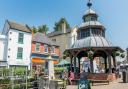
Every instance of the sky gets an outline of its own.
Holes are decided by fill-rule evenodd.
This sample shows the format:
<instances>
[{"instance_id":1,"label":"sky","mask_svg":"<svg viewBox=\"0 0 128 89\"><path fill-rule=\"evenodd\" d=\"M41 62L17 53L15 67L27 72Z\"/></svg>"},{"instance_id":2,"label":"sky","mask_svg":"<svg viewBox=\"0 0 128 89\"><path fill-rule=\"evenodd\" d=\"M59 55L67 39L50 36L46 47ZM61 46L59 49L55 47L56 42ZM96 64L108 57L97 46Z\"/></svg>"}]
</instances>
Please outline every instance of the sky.
<instances>
[{"instance_id":1,"label":"sky","mask_svg":"<svg viewBox=\"0 0 128 89\"><path fill-rule=\"evenodd\" d=\"M82 17L85 11L88 9L86 5L88 0L0 0L0 31L2 31L5 21L6 20L14 21L18 23L24 24L28 24L30 27L33 26L39 26L43 24L47 24L50 32L54 30L53 28L56 21L57 22L61 17L65 17L72 28L77 25L78 27L82 22ZM114 45L122 47L124 49L126 49L128 46L128 4L128 0L92 0L93 4L93 10L95 10L99 16L99 20L106 28L106 38L112 42L113 44Z\"/></svg>"}]
</instances>

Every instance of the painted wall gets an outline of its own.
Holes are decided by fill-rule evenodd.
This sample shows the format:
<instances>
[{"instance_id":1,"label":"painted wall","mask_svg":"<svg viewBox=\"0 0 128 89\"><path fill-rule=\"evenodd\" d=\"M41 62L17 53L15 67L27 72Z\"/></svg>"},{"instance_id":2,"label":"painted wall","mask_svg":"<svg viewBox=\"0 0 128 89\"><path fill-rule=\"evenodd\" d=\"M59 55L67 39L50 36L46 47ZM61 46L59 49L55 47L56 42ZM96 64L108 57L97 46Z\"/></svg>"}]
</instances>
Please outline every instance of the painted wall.
<instances>
[{"instance_id":1,"label":"painted wall","mask_svg":"<svg viewBox=\"0 0 128 89\"><path fill-rule=\"evenodd\" d=\"M63 51L64 53L65 49L69 48L68 45L70 33L66 33L66 34L59 35L52 37L49 38L52 40L56 39L56 41L55 41L60 47L60 54L61 58L63 55Z\"/></svg>"},{"instance_id":2,"label":"painted wall","mask_svg":"<svg viewBox=\"0 0 128 89\"><path fill-rule=\"evenodd\" d=\"M66 49L71 48L71 47L73 44L77 39L77 28L76 27L72 29L70 33L66 33L59 35L51 37L49 38L52 40L57 40L55 41L60 47L60 53L61 57L63 57L63 53ZM75 41L74 39L75 36Z\"/></svg>"},{"instance_id":3,"label":"painted wall","mask_svg":"<svg viewBox=\"0 0 128 89\"><path fill-rule=\"evenodd\" d=\"M40 51L37 52L36 49L36 42L32 42L32 53L34 53L45 54L45 47L43 43L39 43L41 44L40 47ZM59 47L55 46L54 45L55 49L55 53L53 54L60 56L60 51ZM50 49L51 46L50 45L48 49ZM48 53L49 53L49 52L48 51Z\"/></svg>"},{"instance_id":4,"label":"painted wall","mask_svg":"<svg viewBox=\"0 0 128 89\"><path fill-rule=\"evenodd\" d=\"M76 42L77 38L77 29L79 28L76 27L74 28L73 28L69 37L69 38L68 42L69 40L68 44L69 46L67 47L71 48L74 43Z\"/></svg>"},{"instance_id":5,"label":"painted wall","mask_svg":"<svg viewBox=\"0 0 128 89\"><path fill-rule=\"evenodd\" d=\"M6 60L5 56L4 56L7 43L6 42L7 40L5 35L0 35L0 61L6 61Z\"/></svg>"},{"instance_id":6,"label":"painted wall","mask_svg":"<svg viewBox=\"0 0 128 89\"><path fill-rule=\"evenodd\" d=\"M16 30L10 29L8 33L8 37L7 41L8 39L8 44L7 57L8 65L15 65L26 66L30 66L30 61L31 47L31 33L28 33ZM22 47L23 49L23 58L21 59L17 59L17 53L18 47ZM24 35L24 40L23 44L19 44L18 41L18 37L19 33L23 33Z\"/></svg>"}]
</instances>

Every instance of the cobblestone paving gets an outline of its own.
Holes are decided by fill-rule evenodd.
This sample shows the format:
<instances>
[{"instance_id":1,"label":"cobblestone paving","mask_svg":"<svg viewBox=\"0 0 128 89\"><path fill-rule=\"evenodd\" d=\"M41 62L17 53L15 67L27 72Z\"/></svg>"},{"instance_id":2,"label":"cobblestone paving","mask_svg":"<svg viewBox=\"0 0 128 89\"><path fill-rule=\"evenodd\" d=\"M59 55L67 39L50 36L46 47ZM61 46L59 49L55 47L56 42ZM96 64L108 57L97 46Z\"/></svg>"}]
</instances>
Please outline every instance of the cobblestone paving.
<instances>
[{"instance_id":1,"label":"cobblestone paving","mask_svg":"<svg viewBox=\"0 0 128 89\"><path fill-rule=\"evenodd\" d=\"M128 89L128 83L122 83L122 80L120 79L117 80L113 82L109 82L111 83L108 85L99 84L95 84L95 86L91 86L91 89ZM77 86L73 85L69 85L71 86L67 86L67 89L77 89Z\"/></svg>"}]
</instances>

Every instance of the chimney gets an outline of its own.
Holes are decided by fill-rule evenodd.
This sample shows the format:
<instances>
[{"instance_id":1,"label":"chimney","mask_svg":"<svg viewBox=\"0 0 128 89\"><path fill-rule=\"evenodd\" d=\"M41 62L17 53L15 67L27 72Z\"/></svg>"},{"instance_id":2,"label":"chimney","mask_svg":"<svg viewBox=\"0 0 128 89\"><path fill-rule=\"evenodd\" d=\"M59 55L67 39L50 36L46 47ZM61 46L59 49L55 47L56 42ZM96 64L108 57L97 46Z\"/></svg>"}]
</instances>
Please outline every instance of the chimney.
<instances>
[{"instance_id":1,"label":"chimney","mask_svg":"<svg viewBox=\"0 0 128 89\"><path fill-rule=\"evenodd\" d=\"M62 32L65 33L66 33L66 25L65 21L62 25Z\"/></svg>"},{"instance_id":2,"label":"chimney","mask_svg":"<svg viewBox=\"0 0 128 89\"><path fill-rule=\"evenodd\" d=\"M33 30L32 33L32 39L34 35L34 34Z\"/></svg>"}]
</instances>

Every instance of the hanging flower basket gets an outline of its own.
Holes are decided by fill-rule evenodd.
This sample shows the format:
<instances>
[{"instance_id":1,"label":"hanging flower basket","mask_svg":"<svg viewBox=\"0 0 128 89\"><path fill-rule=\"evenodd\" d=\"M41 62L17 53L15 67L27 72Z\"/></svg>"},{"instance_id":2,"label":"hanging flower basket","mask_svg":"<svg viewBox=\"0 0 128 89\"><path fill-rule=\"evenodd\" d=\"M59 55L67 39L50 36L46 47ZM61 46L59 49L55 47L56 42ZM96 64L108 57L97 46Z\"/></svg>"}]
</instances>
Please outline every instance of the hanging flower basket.
<instances>
[{"instance_id":1,"label":"hanging flower basket","mask_svg":"<svg viewBox=\"0 0 128 89\"><path fill-rule=\"evenodd\" d=\"M122 53L120 56L123 58L126 56Z\"/></svg>"},{"instance_id":2,"label":"hanging flower basket","mask_svg":"<svg viewBox=\"0 0 128 89\"><path fill-rule=\"evenodd\" d=\"M95 53L91 50L89 50L88 53L88 57L91 61L93 58L93 54Z\"/></svg>"},{"instance_id":3,"label":"hanging flower basket","mask_svg":"<svg viewBox=\"0 0 128 89\"><path fill-rule=\"evenodd\" d=\"M120 54L120 52L116 52L115 55L115 56L119 56Z\"/></svg>"}]
</instances>

